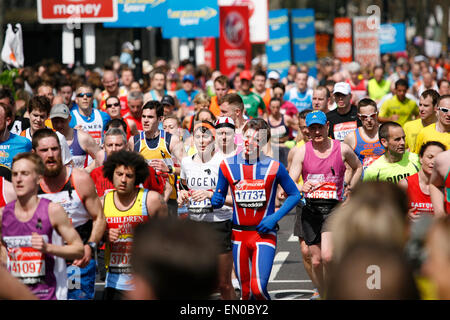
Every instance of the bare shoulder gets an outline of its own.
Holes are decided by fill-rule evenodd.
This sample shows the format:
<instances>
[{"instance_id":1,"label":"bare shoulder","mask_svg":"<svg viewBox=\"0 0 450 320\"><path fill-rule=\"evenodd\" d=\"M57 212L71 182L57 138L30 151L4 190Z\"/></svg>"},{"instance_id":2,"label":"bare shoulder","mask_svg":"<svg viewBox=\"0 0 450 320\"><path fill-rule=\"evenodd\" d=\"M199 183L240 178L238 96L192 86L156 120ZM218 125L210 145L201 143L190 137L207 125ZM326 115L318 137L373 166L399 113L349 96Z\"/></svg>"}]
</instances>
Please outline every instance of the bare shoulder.
<instances>
[{"instance_id":1,"label":"bare shoulder","mask_svg":"<svg viewBox=\"0 0 450 320\"><path fill-rule=\"evenodd\" d=\"M92 192L91 188L95 188L94 183L89 173L82 169L77 168L73 168L72 175L74 186L77 190L78 193L88 195Z\"/></svg>"},{"instance_id":2,"label":"bare shoulder","mask_svg":"<svg viewBox=\"0 0 450 320\"><path fill-rule=\"evenodd\" d=\"M438 154L435 159L435 165L437 172L438 172L443 176L445 176L449 170L450 168L450 150L446 151L445 151Z\"/></svg>"}]
</instances>

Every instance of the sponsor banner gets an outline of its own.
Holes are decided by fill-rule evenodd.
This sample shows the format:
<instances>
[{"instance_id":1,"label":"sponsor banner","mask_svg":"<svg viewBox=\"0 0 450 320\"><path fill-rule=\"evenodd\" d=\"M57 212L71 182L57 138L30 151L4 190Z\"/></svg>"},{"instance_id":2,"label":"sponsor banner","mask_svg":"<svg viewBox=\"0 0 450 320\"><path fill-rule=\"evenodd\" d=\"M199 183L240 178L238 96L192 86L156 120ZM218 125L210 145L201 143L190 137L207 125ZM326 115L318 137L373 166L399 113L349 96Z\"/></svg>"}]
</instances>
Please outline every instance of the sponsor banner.
<instances>
[{"instance_id":1,"label":"sponsor banner","mask_svg":"<svg viewBox=\"0 0 450 320\"><path fill-rule=\"evenodd\" d=\"M293 9L291 17L292 32L294 61L299 65L305 64L309 67L310 75L315 77L317 73L316 64L316 48L315 44L314 9Z\"/></svg>"},{"instance_id":2,"label":"sponsor banner","mask_svg":"<svg viewBox=\"0 0 450 320\"><path fill-rule=\"evenodd\" d=\"M212 69L210 70L215 70L216 68L216 39L214 38L203 38L204 55L205 65Z\"/></svg>"},{"instance_id":3,"label":"sponsor banner","mask_svg":"<svg viewBox=\"0 0 450 320\"><path fill-rule=\"evenodd\" d=\"M373 65L379 64L380 60L379 33L378 28L372 28L373 22L368 19L374 19L374 17L354 17L353 20L354 53L354 60L360 63L361 66ZM376 26L380 24L376 22Z\"/></svg>"},{"instance_id":4,"label":"sponsor banner","mask_svg":"<svg viewBox=\"0 0 450 320\"><path fill-rule=\"evenodd\" d=\"M402 52L406 51L406 31L404 23L395 23L391 24L380 24L379 37L380 53L382 54L387 53L391 53Z\"/></svg>"},{"instance_id":5,"label":"sponsor banner","mask_svg":"<svg viewBox=\"0 0 450 320\"><path fill-rule=\"evenodd\" d=\"M269 17L268 12L268 0L219 0L219 6L247 6L249 10L249 17L250 39L250 43L266 43L269 39L269 32L268 21Z\"/></svg>"},{"instance_id":6,"label":"sponsor banner","mask_svg":"<svg viewBox=\"0 0 450 320\"><path fill-rule=\"evenodd\" d=\"M251 68L251 44L249 39L248 10L247 6L225 6L220 8L220 51L219 49L220 69L221 73L228 76L235 72L235 69L238 64L243 64L247 70Z\"/></svg>"},{"instance_id":7,"label":"sponsor banner","mask_svg":"<svg viewBox=\"0 0 450 320\"><path fill-rule=\"evenodd\" d=\"M194 1L174 0L167 0L166 21L162 31L163 38L175 38L173 37L186 38L218 37L219 33L219 7L216 0L198 0Z\"/></svg>"},{"instance_id":8,"label":"sponsor banner","mask_svg":"<svg viewBox=\"0 0 450 320\"><path fill-rule=\"evenodd\" d=\"M342 63L349 63L353 61L352 48L353 50L352 43L352 22L350 18L335 18L334 23L334 56L339 59L340 59Z\"/></svg>"},{"instance_id":9,"label":"sponsor banner","mask_svg":"<svg viewBox=\"0 0 450 320\"><path fill-rule=\"evenodd\" d=\"M291 46L289 24L289 15L287 9L280 10L275 10L269 11L269 40L266 44L266 52L268 60L268 67L269 71L275 70L280 74L281 78L286 77L288 72L288 69L291 63Z\"/></svg>"},{"instance_id":10,"label":"sponsor banner","mask_svg":"<svg viewBox=\"0 0 450 320\"><path fill-rule=\"evenodd\" d=\"M167 0L118 0L118 18L116 22L110 23L104 23L104 27L118 28L139 27L159 27L163 26L166 20L167 4Z\"/></svg>"},{"instance_id":11,"label":"sponsor banner","mask_svg":"<svg viewBox=\"0 0 450 320\"><path fill-rule=\"evenodd\" d=\"M316 54L318 59L330 56L331 54L329 50L329 46L331 38L330 34L324 33L320 33L322 34L316 34Z\"/></svg>"},{"instance_id":12,"label":"sponsor banner","mask_svg":"<svg viewBox=\"0 0 450 320\"><path fill-rule=\"evenodd\" d=\"M116 21L118 17L117 10L117 0L37 0L38 18L38 23L52 23L56 24L61 23L90 23L109 22Z\"/></svg>"}]
</instances>

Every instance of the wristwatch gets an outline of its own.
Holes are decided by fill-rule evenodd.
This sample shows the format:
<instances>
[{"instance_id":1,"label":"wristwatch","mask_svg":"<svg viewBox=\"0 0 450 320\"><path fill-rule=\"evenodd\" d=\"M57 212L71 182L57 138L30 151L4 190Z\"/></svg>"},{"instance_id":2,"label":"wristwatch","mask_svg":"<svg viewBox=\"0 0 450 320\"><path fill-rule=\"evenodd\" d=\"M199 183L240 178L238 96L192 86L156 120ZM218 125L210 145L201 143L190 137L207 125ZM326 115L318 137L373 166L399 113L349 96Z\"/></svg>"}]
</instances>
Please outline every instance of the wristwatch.
<instances>
[{"instance_id":1,"label":"wristwatch","mask_svg":"<svg viewBox=\"0 0 450 320\"><path fill-rule=\"evenodd\" d=\"M169 169L168 173L174 173L174 169L173 166L169 165L168 166L168 171Z\"/></svg>"},{"instance_id":2,"label":"wristwatch","mask_svg":"<svg viewBox=\"0 0 450 320\"><path fill-rule=\"evenodd\" d=\"M96 253L97 249L97 243L95 242L88 242L87 244L89 245L93 253Z\"/></svg>"}]
</instances>

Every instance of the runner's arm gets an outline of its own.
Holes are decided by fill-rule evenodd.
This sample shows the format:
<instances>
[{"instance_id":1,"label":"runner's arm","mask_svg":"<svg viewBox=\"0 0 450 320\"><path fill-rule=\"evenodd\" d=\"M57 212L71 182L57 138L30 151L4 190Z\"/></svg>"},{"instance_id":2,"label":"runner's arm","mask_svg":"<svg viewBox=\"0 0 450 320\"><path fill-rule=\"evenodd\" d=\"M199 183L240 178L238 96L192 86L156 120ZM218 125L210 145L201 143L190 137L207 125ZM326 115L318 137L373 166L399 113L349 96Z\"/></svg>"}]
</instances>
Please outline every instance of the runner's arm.
<instances>
[{"instance_id":1,"label":"runner's arm","mask_svg":"<svg viewBox=\"0 0 450 320\"><path fill-rule=\"evenodd\" d=\"M168 216L168 211L167 204L162 195L155 191L148 191L146 202L146 203L148 214L150 218L164 218Z\"/></svg>"},{"instance_id":2,"label":"runner's arm","mask_svg":"<svg viewBox=\"0 0 450 320\"><path fill-rule=\"evenodd\" d=\"M62 246L43 242L42 236L35 233L33 233L32 240L32 247L42 252L63 258L69 260L79 259L83 257L84 251L82 240L70 221L67 214L61 205L54 203L50 203L48 209L50 221L53 226L67 244Z\"/></svg>"},{"instance_id":3,"label":"runner's arm","mask_svg":"<svg viewBox=\"0 0 450 320\"><path fill-rule=\"evenodd\" d=\"M446 215L444 204L445 197L443 192L444 182L444 175L441 171L444 163L446 163L441 155L439 155L435 158L435 162L433 167L429 186L429 190L434 212L436 217L441 217Z\"/></svg>"},{"instance_id":4,"label":"runner's arm","mask_svg":"<svg viewBox=\"0 0 450 320\"><path fill-rule=\"evenodd\" d=\"M287 197L280 209L272 214L268 214L257 226L257 231L262 233L266 233L274 229L278 221L282 218L296 206L301 199L301 196L296 184L290 177L288 173L283 164L280 164L277 174L277 183L280 184L286 193Z\"/></svg>"},{"instance_id":5,"label":"runner's arm","mask_svg":"<svg viewBox=\"0 0 450 320\"><path fill-rule=\"evenodd\" d=\"M98 244L102 239L106 229L106 220L103 212L103 208L100 199L97 194L93 180L84 170L74 169L73 175L75 187L88 213L93 221L92 232L87 242L94 242ZM92 248L86 244L84 245L85 251L85 256L80 260L75 260L73 264L84 268L89 262L93 255Z\"/></svg>"},{"instance_id":6,"label":"runner's arm","mask_svg":"<svg viewBox=\"0 0 450 320\"><path fill-rule=\"evenodd\" d=\"M32 294L29 288L11 275L3 266L0 266L0 283L2 284L0 287L0 299L11 300L38 300L36 296Z\"/></svg>"},{"instance_id":7,"label":"runner's arm","mask_svg":"<svg viewBox=\"0 0 450 320\"><path fill-rule=\"evenodd\" d=\"M342 149L345 160L345 161L353 171L353 174L346 189L347 190L351 191L354 187L360 180L362 172L362 165L358 158L352 149L346 144L342 144Z\"/></svg>"},{"instance_id":8,"label":"runner's arm","mask_svg":"<svg viewBox=\"0 0 450 320\"><path fill-rule=\"evenodd\" d=\"M90 161L92 162L84 169L89 173L94 169L96 168L96 161L95 161L97 156L101 150L99 146L91 136L84 132L80 131L78 132L80 140L80 144L82 148L94 161Z\"/></svg>"},{"instance_id":9,"label":"runner's arm","mask_svg":"<svg viewBox=\"0 0 450 320\"><path fill-rule=\"evenodd\" d=\"M223 174L222 170L223 169L219 168L218 179L215 192L211 198L211 203L213 208L218 209L216 208L221 208L225 203L226 198L228 191L229 185L228 181Z\"/></svg>"}]
</instances>

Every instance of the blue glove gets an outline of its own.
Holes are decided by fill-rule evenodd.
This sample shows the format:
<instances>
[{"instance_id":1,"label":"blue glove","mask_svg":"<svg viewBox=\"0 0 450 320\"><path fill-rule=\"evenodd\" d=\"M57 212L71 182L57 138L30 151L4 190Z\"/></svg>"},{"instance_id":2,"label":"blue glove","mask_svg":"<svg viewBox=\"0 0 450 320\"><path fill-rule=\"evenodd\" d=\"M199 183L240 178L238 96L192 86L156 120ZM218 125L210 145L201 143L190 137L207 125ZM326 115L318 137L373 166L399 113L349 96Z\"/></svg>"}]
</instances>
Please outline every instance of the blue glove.
<instances>
[{"instance_id":1,"label":"blue glove","mask_svg":"<svg viewBox=\"0 0 450 320\"><path fill-rule=\"evenodd\" d=\"M260 222L256 228L256 230L260 233L266 233L271 231L274 230L278 221L278 217L276 215L272 214L272 215L267 216Z\"/></svg>"},{"instance_id":2,"label":"blue glove","mask_svg":"<svg viewBox=\"0 0 450 320\"><path fill-rule=\"evenodd\" d=\"M218 192L214 192L212 197L211 200L212 207L215 209L221 208L224 204L225 202L225 198L222 194Z\"/></svg>"}]
</instances>

